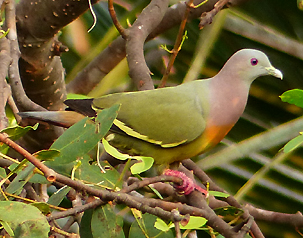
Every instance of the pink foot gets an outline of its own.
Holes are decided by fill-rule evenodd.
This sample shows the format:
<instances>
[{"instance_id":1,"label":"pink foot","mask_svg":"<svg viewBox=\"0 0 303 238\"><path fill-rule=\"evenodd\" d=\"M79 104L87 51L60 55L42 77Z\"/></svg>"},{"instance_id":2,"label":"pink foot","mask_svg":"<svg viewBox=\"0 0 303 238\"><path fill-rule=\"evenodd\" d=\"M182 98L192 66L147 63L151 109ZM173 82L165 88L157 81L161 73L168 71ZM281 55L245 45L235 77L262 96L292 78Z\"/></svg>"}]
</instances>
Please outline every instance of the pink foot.
<instances>
[{"instance_id":1,"label":"pink foot","mask_svg":"<svg viewBox=\"0 0 303 238\"><path fill-rule=\"evenodd\" d=\"M183 193L186 195L187 195L194 191L195 189L199 191L207 197L208 197L208 191L202 188L196 184L194 182L191 178L188 177L182 172L175 170L166 169L164 172L165 175L173 176L181 178L183 181L182 185L174 185L174 186L178 192Z\"/></svg>"}]
</instances>

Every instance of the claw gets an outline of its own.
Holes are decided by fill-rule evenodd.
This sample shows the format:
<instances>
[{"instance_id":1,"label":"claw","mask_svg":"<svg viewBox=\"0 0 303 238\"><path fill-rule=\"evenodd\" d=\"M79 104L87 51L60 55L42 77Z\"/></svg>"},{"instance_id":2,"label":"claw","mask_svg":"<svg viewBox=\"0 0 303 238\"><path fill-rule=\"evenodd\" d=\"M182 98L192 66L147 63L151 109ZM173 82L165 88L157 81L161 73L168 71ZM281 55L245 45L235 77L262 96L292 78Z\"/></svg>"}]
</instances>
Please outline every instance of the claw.
<instances>
[{"instance_id":1,"label":"claw","mask_svg":"<svg viewBox=\"0 0 303 238\"><path fill-rule=\"evenodd\" d=\"M194 182L192 179L185 175L185 173L176 170L172 170L168 169L164 171L164 173L165 175L178 177L182 179L183 181L182 185L178 185L174 184L175 189L179 192L177 193L188 195L195 190L200 191L206 197L208 197L208 191L202 188L196 184Z\"/></svg>"}]
</instances>

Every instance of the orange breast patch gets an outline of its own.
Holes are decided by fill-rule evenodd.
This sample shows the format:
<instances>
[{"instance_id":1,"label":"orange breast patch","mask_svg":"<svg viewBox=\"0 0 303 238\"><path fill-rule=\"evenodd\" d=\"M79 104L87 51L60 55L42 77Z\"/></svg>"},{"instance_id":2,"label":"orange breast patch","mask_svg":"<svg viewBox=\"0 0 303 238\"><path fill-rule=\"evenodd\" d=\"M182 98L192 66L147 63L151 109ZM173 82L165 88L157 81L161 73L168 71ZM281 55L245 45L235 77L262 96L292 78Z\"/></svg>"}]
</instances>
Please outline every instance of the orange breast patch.
<instances>
[{"instance_id":1,"label":"orange breast patch","mask_svg":"<svg viewBox=\"0 0 303 238\"><path fill-rule=\"evenodd\" d=\"M202 139L200 146L201 152L203 152L211 148L220 142L226 135L231 129L233 126L234 125L230 125L216 126L212 125L207 127L204 132L201 139Z\"/></svg>"}]
</instances>

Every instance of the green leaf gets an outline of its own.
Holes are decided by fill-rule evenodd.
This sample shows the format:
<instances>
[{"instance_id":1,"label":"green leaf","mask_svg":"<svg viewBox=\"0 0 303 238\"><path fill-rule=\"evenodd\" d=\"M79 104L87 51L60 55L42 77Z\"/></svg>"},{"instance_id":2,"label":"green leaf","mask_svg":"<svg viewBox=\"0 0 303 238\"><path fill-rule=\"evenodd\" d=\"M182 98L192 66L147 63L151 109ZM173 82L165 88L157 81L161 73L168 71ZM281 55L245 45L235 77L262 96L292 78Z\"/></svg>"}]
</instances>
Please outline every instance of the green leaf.
<instances>
[{"instance_id":1,"label":"green leaf","mask_svg":"<svg viewBox=\"0 0 303 238\"><path fill-rule=\"evenodd\" d=\"M293 104L302 108L303 108L303 90L299 89L292 89L294 90L290 90L283 93L280 97L283 102L287 102L288 103Z\"/></svg>"},{"instance_id":2,"label":"green leaf","mask_svg":"<svg viewBox=\"0 0 303 238\"><path fill-rule=\"evenodd\" d=\"M84 156L81 162L82 162L79 168L76 170L75 175L76 178L87 184L100 184L99 188L101 187L100 186L111 189L114 188L118 181L120 176L120 173L111 166L109 164L107 161L101 161L100 164L106 172L107 173L103 173L96 162L92 163L90 163L89 159L91 159L87 156Z\"/></svg>"},{"instance_id":3,"label":"green leaf","mask_svg":"<svg viewBox=\"0 0 303 238\"><path fill-rule=\"evenodd\" d=\"M144 238L148 237L167 238L173 238L174 236L172 230L162 231L161 231L154 227L157 220L157 216L150 214L142 214L142 218L138 218L137 220L132 223L129 233L129 238Z\"/></svg>"},{"instance_id":4,"label":"green leaf","mask_svg":"<svg viewBox=\"0 0 303 238\"><path fill-rule=\"evenodd\" d=\"M87 99L92 98L85 95L81 94L76 94L71 93L67 94L67 99Z\"/></svg>"},{"instance_id":5,"label":"green leaf","mask_svg":"<svg viewBox=\"0 0 303 238\"><path fill-rule=\"evenodd\" d=\"M120 152L115 148L108 143L108 141L103 138L102 141L103 146L105 151L110 155L115 158L121 160L126 160L132 157L132 156Z\"/></svg>"},{"instance_id":6,"label":"green leaf","mask_svg":"<svg viewBox=\"0 0 303 238\"><path fill-rule=\"evenodd\" d=\"M93 209L90 209L85 211L82 217L79 230L80 236L81 237L89 238L93 238L92 232L91 229L91 222L93 213Z\"/></svg>"},{"instance_id":7,"label":"green leaf","mask_svg":"<svg viewBox=\"0 0 303 238\"><path fill-rule=\"evenodd\" d=\"M182 226L180 223L180 229L193 229L198 230L196 229L201 229L201 227L205 225L207 221L208 220L202 217L190 216L190 219L188 223L186 224L188 225Z\"/></svg>"},{"instance_id":8,"label":"green leaf","mask_svg":"<svg viewBox=\"0 0 303 238\"><path fill-rule=\"evenodd\" d=\"M289 141L283 148L283 151L286 153L288 153L292 151L298 147L302 145L303 141L303 136L302 134L298 136Z\"/></svg>"},{"instance_id":9,"label":"green leaf","mask_svg":"<svg viewBox=\"0 0 303 238\"><path fill-rule=\"evenodd\" d=\"M10 29L6 30L8 31L0 30L0 31L2 34L0 37L0 39L3 38L9 33Z\"/></svg>"},{"instance_id":10,"label":"green leaf","mask_svg":"<svg viewBox=\"0 0 303 238\"><path fill-rule=\"evenodd\" d=\"M70 190L72 188L68 187L64 187L60 189L56 192L52 194L48 201L48 204L56 206L59 206L62 201Z\"/></svg>"},{"instance_id":11,"label":"green leaf","mask_svg":"<svg viewBox=\"0 0 303 238\"><path fill-rule=\"evenodd\" d=\"M46 160L45 165L51 168L57 172L61 174L66 176L70 176L71 174L71 172L76 163L76 161L70 162L71 163L62 164L58 163L54 163L52 162L57 161L56 156L55 160L51 161L47 161Z\"/></svg>"},{"instance_id":12,"label":"green leaf","mask_svg":"<svg viewBox=\"0 0 303 238\"><path fill-rule=\"evenodd\" d=\"M37 129L39 124L38 123L33 126L25 126L27 127L16 126L5 128L5 129L0 132L2 133L7 133L11 140L16 140L20 138L26 134L29 130L35 130Z\"/></svg>"},{"instance_id":13,"label":"green leaf","mask_svg":"<svg viewBox=\"0 0 303 238\"><path fill-rule=\"evenodd\" d=\"M215 191L209 191L209 195L212 195L216 197L221 197L226 198L230 196L229 194L221 192Z\"/></svg>"},{"instance_id":14,"label":"green leaf","mask_svg":"<svg viewBox=\"0 0 303 238\"><path fill-rule=\"evenodd\" d=\"M37 129L39 124L38 123L33 126L27 126L25 127L17 126L5 128L5 129L0 132L8 134L9 138L14 141L17 140L23 136L30 130L35 130ZM1 143L3 144L0 144L0 151L5 154L6 154L9 147L5 144Z\"/></svg>"},{"instance_id":15,"label":"green leaf","mask_svg":"<svg viewBox=\"0 0 303 238\"><path fill-rule=\"evenodd\" d=\"M13 237L15 236L13 231L9 224L7 222L3 221L0 220L0 222L3 227L8 234Z\"/></svg>"},{"instance_id":16,"label":"green leaf","mask_svg":"<svg viewBox=\"0 0 303 238\"><path fill-rule=\"evenodd\" d=\"M15 237L22 238L47 238L50 230L50 227L45 217L36 207L26 204L20 202L6 201L0 201L0 220L6 222L10 227L14 231Z\"/></svg>"},{"instance_id":17,"label":"green leaf","mask_svg":"<svg viewBox=\"0 0 303 238\"><path fill-rule=\"evenodd\" d=\"M29 204L39 209L42 213L46 215L47 214L49 214L51 210L49 205L47 203L41 202L37 202Z\"/></svg>"},{"instance_id":18,"label":"green leaf","mask_svg":"<svg viewBox=\"0 0 303 238\"><path fill-rule=\"evenodd\" d=\"M158 218L157 218L155 223L154 226L156 228L159 230L166 232L170 230L170 229L174 227L174 224L172 223L169 225L165 223L162 219Z\"/></svg>"},{"instance_id":19,"label":"green leaf","mask_svg":"<svg viewBox=\"0 0 303 238\"><path fill-rule=\"evenodd\" d=\"M13 164L9 166L10 171L11 170L7 176L5 176L5 178L1 180L0 185L0 187L4 184L6 180L16 173L17 174L18 174L14 179L9 185L6 189L6 192L9 193L16 193L18 196L21 191L22 191L24 184L28 181L24 181L24 178L32 176L32 172L34 168L33 164L25 168L25 164L28 163L30 163L25 159L19 164ZM6 199L1 192L0 195L0 200L6 200ZM21 170L24 169L23 171Z\"/></svg>"},{"instance_id":20,"label":"green leaf","mask_svg":"<svg viewBox=\"0 0 303 238\"><path fill-rule=\"evenodd\" d=\"M152 157L134 156L135 159L140 160L142 160L138 162L133 165L132 165L130 169L132 174L139 174L146 171L151 168L154 162L154 159Z\"/></svg>"},{"instance_id":21,"label":"green leaf","mask_svg":"<svg viewBox=\"0 0 303 238\"><path fill-rule=\"evenodd\" d=\"M42 175L37 173L33 173L35 174L29 179L29 182L34 183L46 184L50 184L50 182Z\"/></svg>"},{"instance_id":22,"label":"green leaf","mask_svg":"<svg viewBox=\"0 0 303 238\"><path fill-rule=\"evenodd\" d=\"M108 141L103 138L102 141L102 143L106 152L115 158L119 159L120 160L125 160L129 159L129 158L138 160L139 162L135 164L131 167L131 170L132 174L138 174L146 171L151 168L154 162L154 159L151 157L137 156L133 156L119 152L119 151L108 143Z\"/></svg>"},{"instance_id":23,"label":"green leaf","mask_svg":"<svg viewBox=\"0 0 303 238\"><path fill-rule=\"evenodd\" d=\"M16 173L18 172L17 176L14 179L9 185L6 190L7 194L8 193L19 195L20 194L22 190L24 185L28 182L29 178L32 176L35 166L31 164L26 160L23 160L12 172ZM28 163L28 166L21 171L20 171L25 163Z\"/></svg>"},{"instance_id":24,"label":"green leaf","mask_svg":"<svg viewBox=\"0 0 303 238\"><path fill-rule=\"evenodd\" d=\"M54 158L59 156L60 155L60 151L53 149L49 149L51 150L42 150L35 153L34 156L38 159L44 161L53 160Z\"/></svg>"},{"instance_id":25,"label":"green leaf","mask_svg":"<svg viewBox=\"0 0 303 238\"><path fill-rule=\"evenodd\" d=\"M0 168L0 180L1 180L7 176L6 171L4 168Z\"/></svg>"},{"instance_id":26,"label":"green leaf","mask_svg":"<svg viewBox=\"0 0 303 238\"><path fill-rule=\"evenodd\" d=\"M123 218L120 216L116 215L112 208L109 204L106 204L106 205L99 207L93 211L91 222L91 227L92 233L94 238L96 238L100 237L101 238L105 237L106 233L106 237L113 238L124 238L125 236L123 230Z\"/></svg>"},{"instance_id":27,"label":"green leaf","mask_svg":"<svg viewBox=\"0 0 303 238\"><path fill-rule=\"evenodd\" d=\"M85 118L80 121L71 127L62 135L55 141L51 147L53 149L60 151L60 155L53 160L55 161L48 161L44 164L52 168L67 164L75 161L79 158L93 149L97 144L106 134L112 125L113 122L117 115L119 105L114 105L113 107L106 109L102 110L97 116L94 121L89 118ZM70 167L72 164L67 167L71 168Z\"/></svg>"}]
</instances>

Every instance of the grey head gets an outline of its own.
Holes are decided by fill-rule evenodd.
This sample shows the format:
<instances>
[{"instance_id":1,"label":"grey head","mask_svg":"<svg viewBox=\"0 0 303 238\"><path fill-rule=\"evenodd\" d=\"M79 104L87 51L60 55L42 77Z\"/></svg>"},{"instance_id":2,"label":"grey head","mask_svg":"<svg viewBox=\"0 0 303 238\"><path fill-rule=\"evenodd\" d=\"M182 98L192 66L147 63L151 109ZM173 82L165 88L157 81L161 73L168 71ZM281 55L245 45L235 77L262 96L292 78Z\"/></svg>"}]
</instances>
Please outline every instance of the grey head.
<instances>
[{"instance_id":1,"label":"grey head","mask_svg":"<svg viewBox=\"0 0 303 238\"><path fill-rule=\"evenodd\" d=\"M247 83L252 83L253 80L260 76L269 75L282 79L283 77L282 72L272 66L267 56L262 52L258 50L252 49L242 49L233 54L225 64L219 73L223 73L223 75L227 75L233 78L240 78L247 81Z\"/></svg>"}]
</instances>

